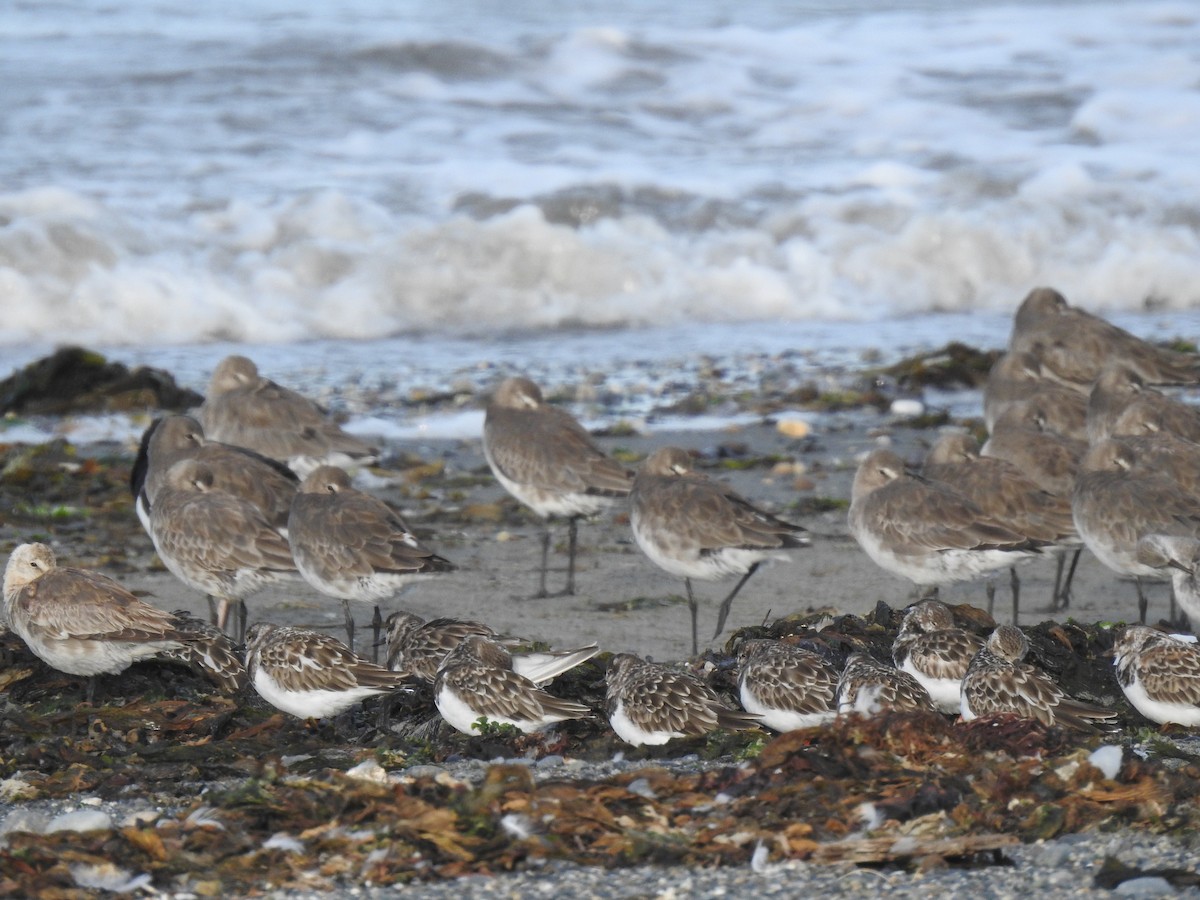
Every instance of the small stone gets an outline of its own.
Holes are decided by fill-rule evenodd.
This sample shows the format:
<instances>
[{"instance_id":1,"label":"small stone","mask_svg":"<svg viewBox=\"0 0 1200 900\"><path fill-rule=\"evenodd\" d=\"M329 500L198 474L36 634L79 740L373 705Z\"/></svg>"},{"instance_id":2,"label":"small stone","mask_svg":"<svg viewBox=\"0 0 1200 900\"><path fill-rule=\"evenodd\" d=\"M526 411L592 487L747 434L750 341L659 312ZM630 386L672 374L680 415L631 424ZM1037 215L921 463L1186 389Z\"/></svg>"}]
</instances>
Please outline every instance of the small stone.
<instances>
[{"instance_id":1,"label":"small stone","mask_svg":"<svg viewBox=\"0 0 1200 900\"><path fill-rule=\"evenodd\" d=\"M79 810L57 816L47 825L45 833L53 833L63 831L82 832L111 830L113 825L111 817L105 812L98 810Z\"/></svg>"},{"instance_id":2,"label":"small stone","mask_svg":"<svg viewBox=\"0 0 1200 900\"><path fill-rule=\"evenodd\" d=\"M806 422L800 419L780 419L777 424L777 430L786 437L797 439L806 437L811 432L811 426Z\"/></svg>"},{"instance_id":3,"label":"small stone","mask_svg":"<svg viewBox=\"0 0 1200 900\"><path fill-rule=\"evenodd\" d=\"M1150 897L1175 896L1177 892L1166 879L1158 876L1148 876L1126 880L1116 887L1112 892L1117 895L1131 897Z\"/></svg>"}]
</instances>

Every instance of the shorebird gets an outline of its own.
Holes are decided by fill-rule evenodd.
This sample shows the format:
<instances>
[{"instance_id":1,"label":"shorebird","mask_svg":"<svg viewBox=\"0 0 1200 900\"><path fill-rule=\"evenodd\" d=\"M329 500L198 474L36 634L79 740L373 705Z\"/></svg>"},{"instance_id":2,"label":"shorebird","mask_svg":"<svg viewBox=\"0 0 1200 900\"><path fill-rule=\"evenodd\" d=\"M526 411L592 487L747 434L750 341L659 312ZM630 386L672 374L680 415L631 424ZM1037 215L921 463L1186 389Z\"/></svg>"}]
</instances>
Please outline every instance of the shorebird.
<instances>
[{"instance_id":1,"label":"shorebird","mask_svg":"<svg viewBox=\"0 0 1200 900\"><path fill-rule=\"evenodd\" d=\"M952 611L947 605L935 600L924 600L908 608L892 648L893 660L898 669L911 675L925 688L939 710L946 713L959 713L961 682L972 660L984 643L983 638L956 625Z\"/></svg>"},{"instance_id":2,"label":"shorebird","mask_svg":"<svg viewBox=\"0 0 1200 900\"><path fill-rule=\"evenodd\" d=\"M851 533L870 558L887 571L902 576L924 590L955 582L969 581L1038 555L1043 545L993 517L967 497L948 486L909 473L898 455L881 447L869 453L859 466L854 479L848 518Z\"/></svg>"},{"instance_id":3,"label":"shorebird","mask_svg":"<svg viewBox=\"0 0 1200 900\"><path fill-rule=\"evenodd\" d=\"M186 610L176 610L173 614L177 630L187 638L180 648L163 650L155 657L160 660L182 664L214 682L223 693L236 694L247 682L247 672L241 655L229 636L213 625L194 616Z\"/></svg>"},{"instance_id":4,"label":"shorebird","mask_svg":"<svg viewBox=\"0 0 1200 900\"><path fill-rule=\"evenodd\" d=\"M326 634L303 628L257 623L248 630L245 660L250 682L261 697L277 709L302 719L318 719L337 715L369 697L406 689L407 675L390 671L358 656L342 642Z\"/></svg>"},{"instance_id":5,"label":"shorebird","mask_svg":"<svg viewBox=\"0 0 1200 900\"><path fill-rule=\"evenodd\" d=\"M213 372L206 398L199 410L199 418L209 439L251 449L287 465L302 477L320 464L369 465L377 460L379 451L360 439L346 433L315 403L295 392L261 376L254 362L244 356L232 355L221 361Z\"/></svg>"},{"instance_id":6,"label":"shorebird","mask_svg":"<svg viewBox=\"0 0 1200 900\"><path fill-rule=\"evenodd\" d=\"M468 635L445 658L437 673L434 685L435 705L445 721L464 734L479 735L479 720L484 719L493 724L511 725L526 733L541 731L553 723L591 715L590 707L553 696L513 669L511 656L502 646L479 635Z\"/></svg>"},{"instance_id":7,"label":"shorebird","mask_svg":"<svg viewBox=\"0 0 1200 900\"><path fill-rule=\"evenodd\" d=\"M610 724L617 736L633 746L664 744L675 738L704 736L718 729L737 730L753 727L760 721L758 716L728 708L721 701L711 687L693 675L650 662L627 652L612 656L607 672L606 707Z\"/></svg>"},{"instance_id":8,"label":"shorebird","mask_svg":"<svg viewBox=\"0 0 1200 900\"><path fill-rule=\"evenodd\" d=\"M373 625L377 645L382 622L379 603L418 579L454 570L453 564L422 545L411 532L397 512L377 497L352 487L348 473L334 466L319 466L306 477L293 500L288 522L289 540L297 569L306 581L323 594L342 600L348 643L353 648L355 629L350 600L374 603Z\"/></svg>"},{"instance_id":9,"label":"shorebird","mask_svg":"<svg viewBox=\"0 0 1200 900\"><path fill-rule=\"evenodd\" d=\"M514 649L529 642L500 636L491 628L483 623L450 618L438 618L428 621L410 612L401 611L390 614L385 623L388 669L400 671L432 684L443 659L469 635L477 635L498 644L510 652L513 670L540 687L560 675L600 653L596 644L571 650L512 653Z\"/></svg>"},{"instance_id":10,"label":"shorebird","mask_svg":"<svg viewBox=\"0 0 1200 900\"><path fill-rule=\"evenodd\" d=\"M1001 625L996 628L972 661L962 682L960 711L964 722L983 716L1005 713L1036 719L1046 725L1061 723L1081 730L1095 730L1096 723L1110 723L1116 720L1115 712L1072 699L1045 673L1025 661L1030 647L1028 639L1020 629L1011 625Z\"/></svg>"},{"instance_id":11,"label":"shorebird","mask_svg":"<svg viewBox=\"0 0 1200 900\"><path fill-rule=\"evenodd\" d=\"M805 528L786 522L758 508L725 485L693 472L688 452L679 448L665 447L654 451L640 466L630 497L632 530L637 543L650 560L670 574L684 578L692 624L692 653L698 653L697 606L690 580L716 581L732 575L742 576L720 605L714 639L722 632L734 598L764 560L789 558L785 551L810 544Z\"/></svg>"},{"instance_id":12,"label":"shorebird","mask_svg":"<svg viewBox=\"0 0 1200 900\"><path fill-rule=\"evenodd\" d=\"M487 408L483 433L483 451L491 469L500 484L515 498L545 520L558 516L568 520L568 572L566 586L556 597L575 594L575 565L578 520L596 515L618 499L629 495L633 474L602 452L585 429L568 412L545 403L540 387L525 377L512 377L499 384ZM550 533L548 522L543 533L541 561L537 599L548 596L546 586Z\"/></svg>"},{"instance_id":13,"label":"shorebird","mask_svg":"<svg viewBox=\"0 0 1200 900\"><path fill-rule=\"evenodd\" d=\"M1083 546L1074 526L1070 497L1045 491L1019 468L1005 460L981 456L978 444L971 435L949 432L939 437L926 456L922 471L924 477L948 486L972 501L991 519L1007 526L1056 554L1059 562L1053 601L1055 609L1069 604L1060 602L1060 594L1069 595L1070 575L1065 586L1060 585L1063 555L1070 550L1076 552ZM1011 571L1013 590L1013 623L1017 622L1019 614L1018 577L1014 567Z\"/></svg>"},{"instance_id":14,"label":"shorebird","mask_svg":"<svg viewBox=\"0 0 1200 900\"><path fill-rule=\"evenodd\" d=\"M1138 445L1130 439L1112 438L1093 446L1083 459L1072 498L1073 512L1077 530L1087 546L1105 566L1122 575L1133 576L1136 586L1140 622L1145 622L1147 603L1141 584L1141 578L1162 578L1166 573L1138 559L1138 542L1145 535L1162 535L1200 539L1200 499L1183 488L1180 482L1158 465L1150 472L1138 460Z\"/></svg>"},{"instance_id":15,"label":"shorebird","mask_svg":"<svg viewBox=\"0 0 1200 900\"><path fill-rule=\"evenodd\" d=\"M1086 442L1055 433L1047 427L1037 400L1026 403L1012 404L996 423L980 452L982 456L1006 460L1018 468L1041 488L1052 494L1069 498L1073 490L1080 462L1089 448Z\"/></svg>"},{"instance_id":16,"label":"shorebird","mask_svg":"<svg viewBox=\"0 0 1200 900\"><path fill-rule=\"evenodd\" d=\"M1117 682L1133 707L1146 718L1160 724L1175 723L1189 727L1200 726L1200 651L1196 644L1185 642L1151 628L1143 626L1128 626L1116 640L1113 650Z\"/></svg>"},{"instance_id":17,"label":"shorebird","mask_svg":"<svg viewBox=\"0 0 1200 900\"><path fill-rule=\"evenodd\" d=\"M185 458L195 459L206 465L213 474L215 485L220 489L240 497L257 507L271 525L286 536L287 519L293 497L299 485L299 478L285 465L251 450L206 439L204 432L198 421L190 416L172 415L155 420L145 432L131 473L131 490L136 501L137 514L149 535L150 510L171 466Z\"/></svg>"},{"instance_id":18,"label":"shorebird","mask_svg":"<svg viewBox=\"0 0 1200 900\"><path fill-rule=\"evenodd\" d=\"M196 459L184 459L172 465L150 511L150 533L163 564L186 585L218 600L216 625L226 630L230 610L236 604L239 612L238 635L245 634L245 599L270 584L294 576L297 569L288 543L255 506L237 496L216 488L212 469Z\"/></svg>"},{"instance_id":19,"label":"shorebird","mask_svg":"<svg viewBox=\"0 0 1200 900\"><path fill-rule=\"evenodd\" d=\"M1034 352L1004 353L992 367L983 391L984 413L985 424L989 432L994 431L997 423L1015 404L1038 403L1043 429L1079 440L1087 440L1087 394L1073 386L1068 387L1045 376Z\"/></svg>"},{"instance_id":20,"label":"shorebird","mask_svg":"<svg viewBox=\"0 0 1200 900\"><path fill-rule=\"evenodd\" d=\"M1152 388L1129 366L1117 363L1105 368L1094 384L1088 400L1088 437L1092 444L1111 436L1167 433L1192 442L1200 441L1200 410Z\"/></svg>"},{"instance_id":21,"label":"shorebird","mask_svg":"<svg viewBox=\"0 0 1200 900\"><path fill-rule=\"evenodd\" d=\"M1170 575L1174 597L1193 630L1200 629L1200 540L1190 537L1159 534L1146 534L1139 539L1135 550L1137 562Z\"/></svg>"},{"instance_id":22,"label":"shorebird","mask_svg":"<svg viewBox=\"0 0 1200 900\"><path fill-rule=\"evenodd\" d=\"M739 699L744 710L760 718L761 723L775 731L784 732L823 724L836 716L836 691L840 672L820 654L774 640L756 639L743 642L738 651L739 677Z\"/></svg>"},{"instance_id":23,"label":"shorebird","mask_svg":"<svg viewBox=\"0 0 1200 900\"><path fill-rule=\"evenodd\" d=\"M864 652L854 652L847 660L837 686L836 699L838 715L858 714L870 717L886 710L901 711L937 710L927 689L911 675L876 660Z\"/></svg>"},{"instance_id":24,"label":"shorebird","mask_svg":"<svg viewBox=\"0 0 1200 900\"><path fill-rule=\"evenodd\" d=\"M1039 354L1043 371L1060 381L1086 391L1103 368L1116 360L1128 364L1149 384L1187 383L1200 381L1200 357L1162 348L1141 339L1097 316L1070 305L1060 293L1050 288L1036 288L1028 295L1016 312L1009 344L1009 352L1031 351Z\"/></svg>"},{"instance_id":25,"label":"shorebird","mask_svg":"<svg viewBox=\"0 0 1200 900\"><path fill-rule=\"evenodd\" d=\"M189 639L174 616L140 600L114 580L94 571L58 566L53 550L43 543L25 543L14 549L7 562L4 579L4 606L9 625L39 659L58 671L87 678L87 701L93 702L96 674L119 674L136 662L151 659L165 652L180 650Z\"/></svg>"}]
</instances>

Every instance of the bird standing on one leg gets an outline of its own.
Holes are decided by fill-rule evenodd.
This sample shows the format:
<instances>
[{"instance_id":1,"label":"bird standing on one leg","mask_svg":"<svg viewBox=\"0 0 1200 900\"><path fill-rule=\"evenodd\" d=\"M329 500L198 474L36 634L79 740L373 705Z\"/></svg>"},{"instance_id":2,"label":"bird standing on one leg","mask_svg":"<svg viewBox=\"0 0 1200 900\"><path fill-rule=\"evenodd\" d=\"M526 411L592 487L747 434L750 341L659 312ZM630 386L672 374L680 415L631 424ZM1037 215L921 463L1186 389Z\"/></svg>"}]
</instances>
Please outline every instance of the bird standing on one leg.
<instances>
[{"instance_id":1,"label":"bird standing on one leg","mask_svg":"<svg viewBox=\"0 0 1200 900\"><path fill-rule=\"evenodd\" d=\"M569 413L545 403L540 388L527 378L515 377L501 382L488 406L484 425L483 442L484 455L497 479L510 494L543 518L566 517L569 529L568 574L566 585L558 596L575 594L575 563L578 519L595 515L621 497L627 496L632 486L633 474L601 451L584 428ZM543 537L538 598L548 596L546 584L550 532L547 524Z\"/></svg>"},{"instance_id":2,"label":"bird standing on one leg","mask_svg":"<svg viewBox=\"0 0 1200 900\"><path fill-rule=\"evenodd\" d=\"M692 651L698 653L697 604L692 591L691 578L714 581L733 575L742 576L720 606L714 639L723 631L733 599L764 559L790 559L783 551L810 544L805 528L789 523L755 507L729 487L692 472L690 455L684 450L667 446L652 453L643 463L635 479L631 499L631 525L638 545L653 562L669 573L684 578L692 624Z\"/></svg>"}]
</instances>

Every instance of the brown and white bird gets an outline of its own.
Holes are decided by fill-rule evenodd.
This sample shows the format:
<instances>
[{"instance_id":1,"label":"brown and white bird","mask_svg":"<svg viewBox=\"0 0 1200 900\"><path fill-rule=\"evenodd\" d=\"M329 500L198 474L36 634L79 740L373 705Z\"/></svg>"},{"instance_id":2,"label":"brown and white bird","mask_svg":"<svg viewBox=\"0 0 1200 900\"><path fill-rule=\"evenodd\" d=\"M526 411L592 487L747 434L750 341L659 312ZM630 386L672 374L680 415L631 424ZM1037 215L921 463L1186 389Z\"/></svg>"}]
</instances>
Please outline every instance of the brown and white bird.
<instances>
[{"instance_id":1,"label":"brown and white bird","mask_svg":"<svg viewBox=\"0 0 1200 900\"><path fill-rule=\"evenodd\" d=\"M1144 536L1157 534L1200 540L1200 500L1171 475L1163 460L1151 466L1141 457L1145 452L1133 438L1111 438L1094 445L1083 459L1072 498L1073 512L1077 530L1087 546L1103 564L1119 574L1134 577L1138 600L1139 621L1145 623L1147 603L1140 581L1145 578L1158 579L1169 574L1138 559L1138 543Z\"/></svg>"},{"instance_id":2,"label":"brown and white bird","mask_svg":"<svg viewBox=\"0 0 1200 900\"><path fill-rule=\"evenodd\" d=\"M1174 723L1190 727L1200 726L1200 650L1195 643L1186 642L1147 626L1129 626L1118 636L1113 649L1116 678L1127 699L1143 716L1158 724Z\"/></svg>"},{"instance_id":3,"label":"brown and white bird","mask_svg":"<svg viewBox=\"0 0 1200 900\"><path fill-rule=\"evenodd\" d=\"M871 451L860 464L853 483L848 519L851 534L872 560L889 572L904 577L920 588L933 588L950 583L969 581L1037 556L1045 543L1030 538L948 485L911 474L900 457L884 447Z\"/></svg>"},{"instance_id":4,"label":"brown and white bird","mask_svg":"<svg viewBox=\"0 0 1200 900\"><path fill-rule=\"evenodd\" d=\"M1191 442L1200 441L1200 409L1169 396L1151 387L1128 365L1114 362L1103 370L1093 385L1088 402L1088 439L1093 444L1111 436L1155 434L1166 433Z\"/></svg>"},{"instance_id":5,"label":"brown and white bird","mask_svg":"<svg viewBox=\"0 0 1200 900\"><path fill-rule=\"evenodd\" d=\"M926 688L912 675L876 660L867 653L859 651L849 656L838 682L836 700L839 715L857 714L865 716L873 716L885 711L937 711L934 702Z\"/></svg>"},{"instance_id":6,"label":"brown and white bird","mask_svg":"<svg viewBox=\"0 0 1200 900\"><path fill-rule=\"evenodd\" d=\"M248 448L285 464L302 477L319 465L370 465L378 459L379 451L362 440L347 433L311 400L260 375L256 364L245 356L231 355L222 360L213 372L206 398L199 411L199 419L209 439Z\"/></svg>"},{"instance_id":7,"label":"brown and white bird","mask_svg":"<svg viewBox=\"0 0 1200 900\"><path fill-rule=\"evenodd\" d=\"M540 686L600 653L597 644L565 651L543 651L511 652L529 642L499 635L484 623L450 618L438 618L428 621L410 612L402 611L390 614L385 623L388 669L402 672L432 684L443 659L469 635L478 635L509 650L513 670Z\"/></svg>"},{"instance_id":8,"label":"brown and white bird","mask_svg":"<svg viewBox=\"0 0 1200 900\"><path fill-rule=\"evenodd\" d=\"M1044 287L1031 290L1016 312L1009 344L1009 352L1036 351L1039 355L1043 372L1065 383L1086 391L1104 367L1116 360L1131 366L1148 384L1190 383L1200 381L1200 357L1164 349L1137 337L1100 317L1070 305L1059 291Z\"/></svg>"},{"instance_id":9,"label":"brown and white bird","mask_svg":"<svg viewBox=\"0 0 1200 900\"><path fill-rule=\"evenodd\" d=\"M994 431L998 422L1017 404L1037 403L1045 430L1078 440L1087 440L1087 395L1085 391L1074 386L1068 387L1044 375L1036 353L1028 352L1006 353L999 357L989 373L983 392L985 425L990 433Z\"/></svg>"},{"instance_id":10,"label":"brown and white bird","mask_svg":"<svg viewBox=\"0 0 1200 900\"><path fill-rule=\"evenodd\" d=\"M652 452L640 466L630 497L632 530L637 543L650 560L672 575L684 578L692 624L692 651L698 652L697 604L692 589L691 579L714 581L737 575L742 576L720 605L714 639L722 632L734 598L764 560L789 560L785 551L809 545L807 531L756 507L729 487L693 471L690 454L681 448L665 447Z\"/></svg>"},{"instance_id":11,"label":"brown and white bird","mask_svg":"<svg viewBox=\"0 0 1200 900\"><path fill-rule=\"evenodd\" d=\"M186 610L176 610L173 614L177 629L186 639L180 648L161 651L155 659L182 664L211 681L224 693L230 694L237 693L247 683L247 674L242 655L229 636L213 625L194 616Z\"/></svg>"},{"instance_id":12,"label":"brown and white bird","mask_svg":"<svg viewBox=\"0 0 1200 900\"><path fill-rule=\"evenodd\" d=\"M454 565L420 543L394 509L375 496L353 488L349 474L334 466L319 466L307 475L293 501L288 521L289 540L297 569L305 580L319 591L342 601L349 645L354 646L354 620L349 606L351 600L374 604L375 642L382 621L378 604L417 580L453 570Z\"/></svg>"},{"instance_id":13,"label":"brown and white bird","mask_svg":"<svg viewBox=\"0 0 1200 900\"><path fill-rule=\"evenodd\" d=\"M59 566L52 548L42 543L26 543L15 548L7 561L4 578L4 604L9 626L39 659L58 671L88 678L87 697L90 703L94 694L94 675L122 673L135 662L152 659L164 653L181 650L191 639L174 615L141 601L116 581L96 571Z\"/></svg>"},{"instance_id":14,"label":"brown and white bird","mask_svg":"<svg viewBox=\"0 0 1200 900\"><path fill-rule=\"evenodd\" d=\"M1082 542L1075 529L1069 495L1053 494L1044 490L1016 466L1004 460L980 455L978 443L972 436L961 433L948 433L940 436L927 454L922 470L923 477L947 485L977 504L990 518L1007 526L1051 552L1059 554L1061 576L1063 553L1081 550ZM1012 574L1014 623L1019 619L1018 578L1014 567ZM1057 582L1053 599L1056 607L1060 605L1059 596L1065 589ZM1069 582L1064 591L1069 594Z\"/></svg>"},{"instance_id":15,"label":"brown and white bird","mask_svg":"<svg viewBox=\"0 0 1200 900\"><path fill-rule=\"evenodd\" d=\"M985 457L1003 459L1014 465L1044 490L1053 494L1069 498L1073 490L1080 462L1088 449L1086 441L1064 436L1053 431L1046 422L1037 400L1012 404L997 421L979 453Z\"/></svg>"},{"instance_id":16,"label":"brown and white bird","mask_svg":"<svg viewBox=\"0 0 1200 900\"><path fill-rule=\"evenodd\" d=\"M758 716L763 724L775 731L784 732L823 724L836 716L836 691L840 673L834 665L818 653L774 640L756 639L744 641L738 649L739 681L739 701L747 712Z\"/></svg>"},{"instance_id":17,"label":"brown and white bird","mask_svg":"<svg viewBox=\"0 0 1200 900\"><path fill-rule=\"evenodd\" d=\"M1115 722L1116 714L1110 710L1072 699L1048 675L1025 660L1030 648L1028 639L1020 629L1011 625L1001 625L996 628L972 661L962 682L960 711L964 721L995 714L1008 713L1027 718L1036 719L1046 725L1059 723L1083 730L1094 730L1098 724Z\"/></svg>"},{"instance_id":18,"label":"brown and white bird","mask_svg":"<svg viewBox=\"0 0 1200 900\"><path fill-rule=\"evenodd\" d=\"M406 689L407 676L387 669L358 656L343 643L329 635L309 629L257 623L248 630L245 661L250 682L261 697L277 709L302 719L316 719L337 715L370 697Z\"/></svg>"},{"instance_id":19,"label":"brown and white bird","mask_svg":"<svg viewBox=\"0 0 1200 900\"><path fill-rule=\"evenodd\" d=\"M296 567L289 544L257 507L244 499L217 488L213 471L197 459L182 459L171 467L150 511L150 531L155 547L165 566L188 586L218 600L216 624L226 630L230 610L236 606L239 612L238 635L245 633L245 599L269 585L296 576Z\"/></svg>"},{"instance_id":20,"label":"brown and white bird","mask_svg":"<svg viewBox=\"0 0 1200 900\"><path fill-rule=\"evenodd\" d=\"M553 696L513 669L512 658L503 647L479 635L468 635L445 658L437 674L433 688L435 705L445 721L457 730L468 735L478 735L480 718L494 724L514 726L524 733L538 732L557 722L591 715L590 707Z\"/></svg>"},{"instance_id":21,"label":"brown and white bird","mask_svg":"<svg viewBox=\"0 0 1200 900\"><path fill-rule=\"evenodd\" d=\"M647 661L628 652L612 656L606 676L606 708L611 727L623 741L635 746L664 744L673 739L706 735L718 729L737 730L752 727L759 723L759 716L728 708L707 684L692 674Z\"/></svg>"},{"instance_id":22,"label":"brown and white bird","mask_svg":"<svg viewBox=\"0 0 1200 900\"><path fill-rule=\"evenodd\" d=\"M526 377L507 378L498 386L487 408L483 433L483 450L491 470L504 489L543 519L566 518L568 522L568 573L566 585L559 595L575 594L575 566L578 520L594 516L630 492L633 474L602 451L587 432L568 412L546 403L539 387ZM548 524L543 534L539 587L535 597L548 597L546 586L550 532Z\"/></svg>"},{"instance_id":23,"label":"brown and white bird","mask_svg":"<svg viewBox=\"0 0 1200 900\"><path fill-rule=\"evenodd\" d=\"M892 648L893 660L898 669L911 675L925 688L940 711L955 714L959 713L961 683L972 660L984 643L983 637L957 626L952 610L945 604L936 600L924 600L908 608Z\"/></svg>"},{"instance_id":24,"label":"brown and white bird","mask_svg":"<svg viewBox=\"0 0 1200 900\"><path fill-rule=\"evenodd\" d=\"M299 485L299 478L285 465L251 450L207 439L198 421L190 416L170 415L155 420L145 431L131 474L131 490L135 499L137 514L149 535L150 510L173 464L187 457L205 463L213 474L215 485L224 491L241 497L260 509L269 523L286 536L287 519L292 499Z\"/></svg>"},{"instance_id":25,"label":"brown and white bird","mask_svg":"<svg viewBox=\"0 0 1200 900\"><path fill-rule=\"evenodd\" d=\"M1139 540L1136 547L1136 558L1139 563L1160 571L1171 579L1174 598L1193 630L1200 629L1200 540L1190 537L1159 534L1145 534Z\"/></svg>"}]
</instances>

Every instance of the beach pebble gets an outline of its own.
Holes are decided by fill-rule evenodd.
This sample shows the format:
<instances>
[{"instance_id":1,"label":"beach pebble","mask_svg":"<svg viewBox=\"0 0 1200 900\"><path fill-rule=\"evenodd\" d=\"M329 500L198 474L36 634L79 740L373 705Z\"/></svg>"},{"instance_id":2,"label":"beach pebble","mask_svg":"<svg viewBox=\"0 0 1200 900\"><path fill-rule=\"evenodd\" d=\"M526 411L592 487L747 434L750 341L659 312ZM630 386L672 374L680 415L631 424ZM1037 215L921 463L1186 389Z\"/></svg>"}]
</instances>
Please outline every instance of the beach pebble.
<instances>
[{"instance_id":1,"label":"beach pebble","mask_svg":"<svg viewBox=\"0 0 1200 900\"><path fill-rule=\"evenodd\" d=\"M909 417L914 417L922 415L925 411L925 405L920 401L913 398L898 398L892 402L890 409L891 414L898 416Z\"/></svg>"},{"instance_id":2,"label":"beach pebble","mask_svg":"<svg viewBox=\"0 0 1200 900\"><path fill-rule=\"evenodd\" d=\"M777 430L783 435L790 438L797 439L805 437L810 433L811 429L808 423L800 419L780 419L777 424Z\"/></svg>"},{"instance_id":3,"label":"beach pebble","mask_svg":"<svg viewBox=\"0 0 1200 900\"><path fill-rule=\"evenodd\" d=\"M45 830L46 834L64 831L83 832L111 830L113 825L111 817L103 811L90 809L76 811L60 814L50 821Z\"/></svg>"},{"instance_id":4,"label":"beach pebble","mask_svg":"<svg viewBox=\"0 0 1200 900\"><path fill-rule=\"evenodd\" d=\"M1167 880L1157 876L1148 876L1131 879L1123 882L1114 889L1113 893L1119 896L1132 897L1151 897L1174 896L1178 893Z\"/></svg>"},{"instance_id":5,"label":"beach pebble","mask_svg":"<svg viewBox=\"0 0 1200 900\"><path fill-rule=\"evenodd\" d=\"M1120 746L1106 745L1092 752L1089 757L1089 762L1103 773L1104 777L1110 780L1114 779L1119 775L1123 759L1123 750Z\"/></svg>"}]
</instances>

